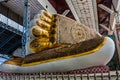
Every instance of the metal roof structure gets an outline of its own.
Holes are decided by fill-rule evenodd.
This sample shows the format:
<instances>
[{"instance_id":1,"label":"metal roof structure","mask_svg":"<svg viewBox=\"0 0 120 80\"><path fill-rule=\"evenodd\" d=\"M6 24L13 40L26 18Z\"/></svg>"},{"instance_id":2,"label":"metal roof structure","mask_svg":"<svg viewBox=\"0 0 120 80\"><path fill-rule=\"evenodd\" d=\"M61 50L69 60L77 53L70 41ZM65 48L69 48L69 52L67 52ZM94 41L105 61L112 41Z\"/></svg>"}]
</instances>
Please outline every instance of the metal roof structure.
<instances>
[{"instance_id":1,"label":"metal roof structure","mask_svg":"<svg viewBox=\"0 0 120 80\"><path fill-rule=\"evenodd\" d=\"M1 32L2 30L0 40L1 43L0 46L1 44L0 49L0 54L11 54L19 47L21 47L22 43L21 37L22 35L23 30L23 26L17 23L12 20L1 14L0 15L0 26L1 30L0 28ZM4 6L10 8L8 9L14 12L23 18L24 16L24 7L25 9L24 4L24 0L9 0L7 1L1 1L1 4L4 5ZM41 10L46 10L43 8L47 6L45 6L40 4L39 0L30 0L30 19L33 19L35 15L36 14Z\"/></svg>"},{"instance_id":2,"label":"metal roof structure","mask_svg":"<svg viewBox=\"0 0 120 80\"><path fill-rule=\"evenodd\" d=\"M2 3L2 4L9 8L16 13L22 17L23 17L24 11L24 0L9 0L9 1L5 3L6 2ZM41 10L45 8L37 1L39 0L30 0L30 11L31 9L30 14L32 19L33 18L35 14L39 12Z\"/></svg>"}]
</instances>

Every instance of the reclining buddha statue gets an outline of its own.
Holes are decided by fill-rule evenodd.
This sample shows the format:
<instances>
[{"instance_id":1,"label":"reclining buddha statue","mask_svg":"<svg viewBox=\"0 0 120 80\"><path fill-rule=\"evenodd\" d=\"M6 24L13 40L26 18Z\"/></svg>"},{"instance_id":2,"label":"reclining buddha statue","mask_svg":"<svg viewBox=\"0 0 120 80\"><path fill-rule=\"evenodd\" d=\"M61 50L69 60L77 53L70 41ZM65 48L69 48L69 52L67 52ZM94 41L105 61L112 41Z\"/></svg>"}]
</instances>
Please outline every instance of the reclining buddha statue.
<instances>
[{"instance_id":1,"label":"reclining buddha statue","mask_svg":"<svg viewBox=\"0 0 120 80\"><path fill-rule=\"evenodd\" d=\"M106 65L111 59L114 53L115 47L114 42L109 37L105 37L100 34L94 30L85 25L81 23L64 16L59 14L52 14L48 12L44 11L42 11L31 23L31 28L30 26L29 33L30 39L26 44L27 55L23 58L13 58L7 61L0 65L0 70L4 72L26 73L33 72L61 72L73 70L77 69L81 69L94 66L102 65Z\"/></svg>"}]
</instances>

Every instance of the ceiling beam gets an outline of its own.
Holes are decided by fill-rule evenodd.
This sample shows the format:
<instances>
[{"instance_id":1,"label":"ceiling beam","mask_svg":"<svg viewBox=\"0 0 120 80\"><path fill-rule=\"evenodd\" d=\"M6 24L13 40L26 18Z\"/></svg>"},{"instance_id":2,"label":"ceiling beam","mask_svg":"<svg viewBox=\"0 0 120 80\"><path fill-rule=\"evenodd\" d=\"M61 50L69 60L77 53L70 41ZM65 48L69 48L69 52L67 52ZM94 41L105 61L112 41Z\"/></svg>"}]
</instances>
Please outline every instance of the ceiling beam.
<instances>
[{"instance_id":1,"label":"ceiling beam","mask_svg":"<svg viewBox=\"0 0 120 80\"><path fill-rule=\"evenodd\" d=\"M118 21L116 20L118 16L117 16L118 13L117 12L119 12L119 9L120 9L120 0L114 0L112 1L113 2L113 5L116 11L114 11L113 9L111 9L102 4L98 4L98 7L99 7L112 15L110 15L110 25L111 25L111 29L114 30L116 22ZM118 11L116 12L116 11Z\"/></svg>"},{"instance_id":2,"label":"ceiling beam","mask_svg":"<svg viewBox=\"0 0 120 80\"><path fill-rule=\"evenodd\" d=\"M96 31L99 32L98 21L98 14L97 5L97 1L95 0L91 0L93 5L94 18L95 22L94 26Z\"/></svg>"},{"instance_id":3,"label":"ceiling beam","mask_svg":"<svg viewBox=\"0 0 120 80\"><path fill-rule=\"evenodd\" d=\"M106 26L102 24L99 24L100 26L109 32L110 32L110 29Z\"/></svg>"},{"instance_id":4,"label":"ceiling beam","mask_svg":"<svg viewBox=\"0 0 120 80\"><path fill-rule=\"evenodd\" d=\"M81 21L80 20L77 14L75 9L71 0L65 0L71 10L71 11L73 14L73 15L77 21Z\"/></svg>"},{"instance_id":5,"label":"ceiling beam","mask_svg":"<svg viewBox=\"0 0 120 80\"><path fill-rule=\"evenodd\" d=\"M48 0L38 0L39 3L49 12L53 14L56 14L57 12L55 9Z\"/></svg>"},{"instance_id":6,"label":"ceiling beam","mask_svg":"<svg viewBox=\"0 0 120 80\"><path fill-rule=\"evenodd\" d=\"M19 35L21 35L23 30L23 26L22 26L19 24L13 21L7 17L1 14L0 15L0 27L1 27L15 33Z\"/></svg>"},{"instance_id":7,"label":"ceiling beam","mask_svg":"<svg viewBox=\"0 0 120 80\"><path fill-rule=\"evenodd\" d=\"M66 10L61 14L65 16L66 16L70 11L68 8L67 10Z\"/></svg>"},{"instance_id":8,"label":"ceiling beam","mask_svg":"<svg viewBox=\"0 0 120 80\"><path fill-rule=\"evenodd\" d=\"M98 4L98 8L99 7L107 12L111 14L115 14L113 13L115 12L106 6L102 4Z\"/></svg>"},{"instance_id":9,"label":"ceiling beam","mask_svg":"<svg viewBox=\"0 0 120 80\"><path fill-rule=\"evenodd\" d=\"M96 0L87 0L89 1L83 0L74 0L76 1L72 0L65 0L72 12L76 20L79 21L84 24L90 27L91 29L92 27L95 31L99 32L98 23L97 7L97 5ZM87 9L87 5L86 7L84 3L85 3L89 6ZM83 7L81 7L82 4ZM89 17L86 16L89 15ZM87 11L89 12L86 12Z\"/></svg>"}]
</instances>

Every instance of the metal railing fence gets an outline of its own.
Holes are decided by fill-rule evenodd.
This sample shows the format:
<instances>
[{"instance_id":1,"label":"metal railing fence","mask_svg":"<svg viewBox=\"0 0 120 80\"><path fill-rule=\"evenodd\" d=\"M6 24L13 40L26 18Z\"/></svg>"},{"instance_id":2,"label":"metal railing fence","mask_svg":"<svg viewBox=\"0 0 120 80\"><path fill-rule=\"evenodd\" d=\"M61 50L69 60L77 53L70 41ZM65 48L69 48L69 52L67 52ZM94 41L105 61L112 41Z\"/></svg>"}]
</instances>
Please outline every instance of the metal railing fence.
<instances>
[{"instance_id":1,"label":"metal railing fence","mask_svg":"<svg viewBox=\"0 0 120 80\"><path fill-rule=\"evenodd\" d=\"M0 80L120 80L120 74L119 76L120 71L111 71L107 73L99 73L85 74L76 74L78 73L71 74L67 74L61 73L58 75L59 74L55 74L49 73L50 74L46 73L31 73L33 74L29 73L20 74L14 73L2 73L1 71L0 76Z\"/></svg>"}]
</instances>

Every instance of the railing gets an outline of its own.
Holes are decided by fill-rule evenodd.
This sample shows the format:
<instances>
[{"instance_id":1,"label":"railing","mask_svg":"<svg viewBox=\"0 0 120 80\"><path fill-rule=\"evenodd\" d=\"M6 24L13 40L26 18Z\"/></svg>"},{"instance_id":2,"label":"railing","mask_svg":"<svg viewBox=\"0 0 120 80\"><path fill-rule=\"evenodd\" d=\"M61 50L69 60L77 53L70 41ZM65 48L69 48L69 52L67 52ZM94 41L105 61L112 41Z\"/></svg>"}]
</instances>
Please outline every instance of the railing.
<instances>
[{"instance_id":1,"label":"railing","mask_svg":"<svg viewBox=\"0 0 120 80\"><path fill-rule=\"evenodd\" d=\"M9 30L18 34L19 34L20 36L23 31L23 26L22 26L14 21L1 14L0 15L0 22L1 22L5 25L3 26L1 25L0 27L2 27ZM11 29L12 29L13 30L11 30ZM16 29L16 32L15 31Z\"/></svg>"},{"instance_id":2,"label":"railing","mask_svg":"<svg viewBox=\"0 0 120 80\"><path fill-rule=\"evenodd\" d=\"M120 77L119 79L120 76L118 76L117 77L117 73L114 71L107 73L101 73L87 74L65 74L63 73L59 75L54 74L50 73L52 74L41 73L37 73L29 74L31 73L27 74L28 73L24 74L20 74L10 73L12 74L8 73L0 73L0 80L120 80Z\"/></svg>"},{"instance_id":3,"label":"railing","mask_svg":"<svg viewBox=\"0 0 120 80\"><path fill-rule=\"evenodd\" d=\"M103 67L101 71L97 68L94 69L95 70L94 72L92 68L92 70L91 71L89 67L89 70L85 69L76 70L72 71L64 72L55 72L49 73L51 72L47 73L40 72L36 73L18 73L20 72L16 73L7 73L1 72L0 75L0 80L120 80L120 74L119 76L120 70L119 72L116 68L116 71L106 71L104 67L104 70ZM87 70L88 72L84 73L83 72L82 70ZM91 72L93 73L88 73L90 72L89 71Z\"/></svg>"}]
</instances>

